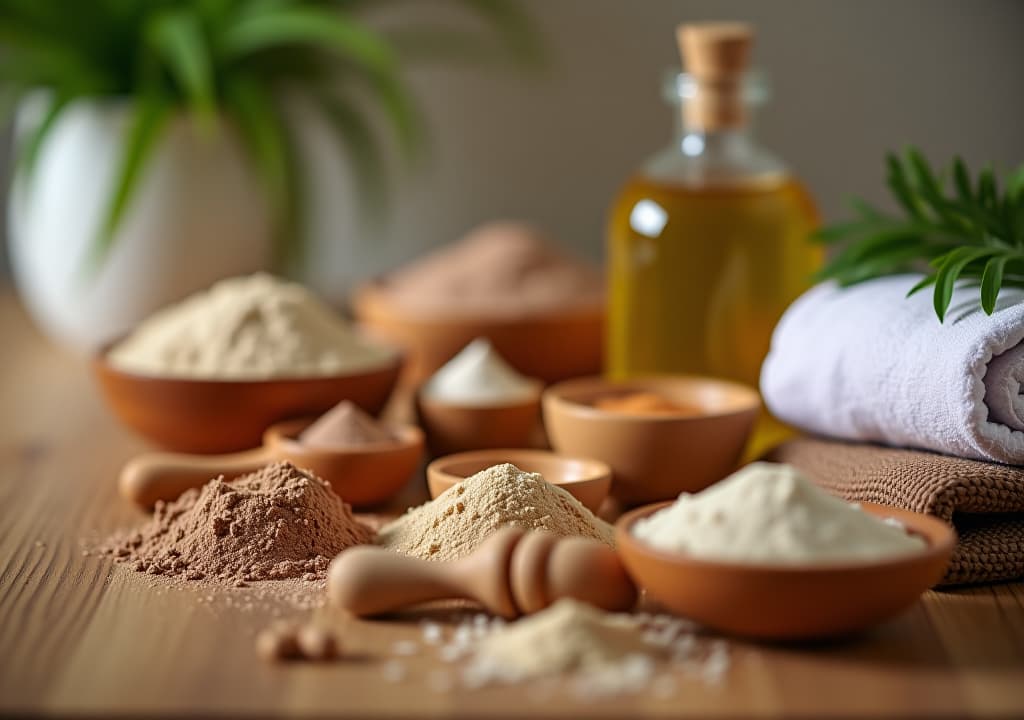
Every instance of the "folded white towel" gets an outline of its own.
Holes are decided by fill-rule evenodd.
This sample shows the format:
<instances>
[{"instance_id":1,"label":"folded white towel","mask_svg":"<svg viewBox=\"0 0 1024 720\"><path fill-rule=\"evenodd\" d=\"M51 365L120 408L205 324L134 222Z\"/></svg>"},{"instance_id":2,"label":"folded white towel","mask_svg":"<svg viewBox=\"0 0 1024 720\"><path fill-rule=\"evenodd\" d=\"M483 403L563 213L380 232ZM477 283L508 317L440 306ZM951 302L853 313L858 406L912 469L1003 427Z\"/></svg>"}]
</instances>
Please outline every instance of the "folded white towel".
<instances>
[{"instance_id":1,"label":"folded white towel","mask_svg":"<svg viewBox=\"0 0 1024 720\"><path fill-rule=\"evenodd\" d=\"M1024 290L1003 289L994 314L987 317L979 307L977 286L956 290L944 324L940 324L933 310L930 288L909 298L904 297L920 276L902 275L869 281L843 290L829 282L811 289L789 307L775 330L761 376L761 389L767 407L779 418L809 432L836 437L928 449L972 459L1024 465Z\"/></svg>"}]
</instances>

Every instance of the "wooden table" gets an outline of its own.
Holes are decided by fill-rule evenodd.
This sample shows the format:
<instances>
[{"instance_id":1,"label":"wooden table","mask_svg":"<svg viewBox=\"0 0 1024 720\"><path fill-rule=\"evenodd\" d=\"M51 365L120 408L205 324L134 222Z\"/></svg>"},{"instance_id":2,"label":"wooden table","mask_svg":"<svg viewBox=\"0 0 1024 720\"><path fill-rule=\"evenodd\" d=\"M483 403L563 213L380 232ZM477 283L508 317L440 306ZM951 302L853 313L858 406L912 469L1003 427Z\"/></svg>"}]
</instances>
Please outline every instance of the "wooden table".
<instances>
[{"instance_id":1,"label":"wooden table","mask_svg":"<svg viewBox=\"0 0 1024 720\"><path fill-rule=\"evenodd\" d=\"M236 594L178 587L151 587L151 579L82 552L83 542L140 520L143 515L116 497L113 479L122 463L145 446L116 425L105 409L83 363L54 350L36 334L12 299L0 300L2 469L0 500L0 712L111 715L172 715L197 714L393 716L612 716L715 715L719 716L992 715L1024 714L1024 586L1016 584L931 593L903 616L854 640L814 646L765 646L731 641L731 668L721 686L683 678L673 698L624 697L583 704L566 692L538 700L527 689L443 690L452 673L425 652L404 662L409 678L397 683L387 681L381 668L395 641L422 637L416 621L361 622L334 617L353 657L339 663L271 665L260 660L253 651L253 633L276 616L304 616L283 601L263 600L246 609Z\"/></svg>"}]
</instances>

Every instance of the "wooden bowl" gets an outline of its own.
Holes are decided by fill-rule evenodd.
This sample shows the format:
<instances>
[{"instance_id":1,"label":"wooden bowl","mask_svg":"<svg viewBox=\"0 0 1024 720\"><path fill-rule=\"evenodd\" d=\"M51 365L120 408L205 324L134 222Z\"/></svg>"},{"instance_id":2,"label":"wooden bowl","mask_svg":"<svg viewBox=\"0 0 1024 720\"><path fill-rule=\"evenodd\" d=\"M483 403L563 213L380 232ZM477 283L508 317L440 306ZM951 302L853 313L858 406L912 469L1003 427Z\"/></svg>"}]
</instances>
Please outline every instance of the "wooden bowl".
<instances>
[{"instance_id":1,"label":"wooden bowl","mask_svg":"<svg viewBox=\"0 0 1024 720\"><path fill-rule=\"evenodd\" d=\"M525 315L503 315L475 313L471 307L459 314L415 313L392 302L377 281L362 286L354 293L352 301L355 317L368 333L405 350L409 355L407 378L416 383L425 380L473 340L479 337L487 338L502 357L522 374L549 382L599 372L602 366L605 311L603 301L563 310Z\"/></svg>"},{"instance_id":2,"label":"wooden bowl","mask_svg":"<svg viewBox=\"0 0 1024 720\"><path fill-rule=\"evenodd\" d=\"M188 489L201 487L212 478L222 476L228 480L256 471L270 463L286 461L312 472L328 482L342 499L356 507L374 506L391 499L401 491L419 466L424 450L423 433L416 426L391 426L395 441L375 444L359 448L309 448L298 442L296 437L316 419L307 418L276 423L263 434L263 446L245 451L218 455L194 455L181 453L151 452L132 458L121 471L119 485L122 496L147 509L152 509L158 500L172 501Z\"/></svg>"},{"instance_id":3,"label":"wooden bowl","mask_svg":"<svg viewBox=\"0 0 1024 720\"><path fill-rule=\"evenodd\" d=\"M563 456L543 450L505 449L493 449L454 454L437 459L429 464L426 472L430 496L434 498L471 475L498 464L511 463L524 471L540 473L547 482L565 489L586 507L596 514L601 504L607 496L611 483L611 468L606 464L596 460Z\"/></svg>"},{"instance_id":4,"label":"wooden bowl","mask_svg":"<svg viewBox=\"0 0 1024 720\"><path fill-rule=\"evenodd\" d=\"M527 448L531 443L531 439L540 417L540 386L528 399L502 404L476 405L455 404L431 398L421 391L416 394L415 407L417 419L425 434L428 448L435 457L464 451L500 448Z\"/></svg>"},{"instance_id":5,"label":"wooden bowl","mask_svg":"<svg viewBox=\"0 0 1024 720\"><path fill-rule=\"evenodd\" d=\"M279 423L269 427L264 436L264 446L277 460L286 460L299 467L308 469L329 482L342 499L357 508L379 505L395 497L406 485L419 466L424 454L424 437L420 428L409 425L395 426L391 428L396 437L394 442L375 444L359 448L308 448L295 439L314 420L306 419Z\"/></svg>"},{"instance_id":6,"label":"wooden bowl","mask_svg":"<svg viewBox=\"0 0 1024 720\"><path fill-rule=\"evenodd\" d=\"M322 414L343 400L350 400L366 412L376 415L383 409L398 379L403 360L400 354L380 368L333 376L252 380L210 380L148 376L120 370L107 361L108 345L93 358L92 367L107 403L122 423L162 447L180 452L221 453L251 448L259 444L264 430L281 420Z\"/></svg>"},{"instance_id":7,"label":"wooden bowl","mask_svg":"<svg viewBox=\"0 0 1024 720\"><path fill-rule=\"evenodd\" d=\"M623 515L616 524L617 550L629 574L639 586L646 589L650 598L672 611L723 632L754 638L777 640L802 640L844 635L860 631L896 615L911 606L922 593L942 579L955 543L955 534L951 527L931 516L873 504L862 503L863 510L879 517L897 519L911 532L924 538L928 546L922 551L885 560L813 565L766 565L696 559L686 555L653 548L631 535L633 523L671 504L661 503L640 508Z\"/></svg>"},{"instance_id":8,"label":"wooden bowl","mask_svg":"<svg viewBox=\"0 0 1024 720\"><path fill-rule=\"evenodd\" d=\"M660 376L619 382L593 377L567 381L549 387L543 394L543 417L552 447L560 453L598 459L610 464L613 471L612 495L629 505L675 498L681 492L697 492L725 477L735 469L759 414L760 398L756 390L737 383L695 376ZM627 392L654 392L680 405L697 408L699 413L638 415L595 408L592 403L602 397Z\"/></svg>"}]
</instances>

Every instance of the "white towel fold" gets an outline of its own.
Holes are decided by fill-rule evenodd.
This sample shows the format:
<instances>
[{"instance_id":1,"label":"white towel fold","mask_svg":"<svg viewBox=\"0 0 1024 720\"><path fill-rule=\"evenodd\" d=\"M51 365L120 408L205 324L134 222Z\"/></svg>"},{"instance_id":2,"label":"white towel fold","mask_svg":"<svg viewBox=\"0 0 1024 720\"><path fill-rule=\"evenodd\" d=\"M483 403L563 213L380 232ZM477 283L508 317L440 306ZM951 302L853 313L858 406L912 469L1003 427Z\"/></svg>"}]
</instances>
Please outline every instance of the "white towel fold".
<instances>
[{"instance_id":1,"label":"white towel fold","mask_svg":"<svg viewBox=\"0 0 1024 720\"><path fill-rule=\"evenodd\" d=\"M903 275L869 281L843 290L829 282L811 289L789 307L775 330L761 376L761 389L767 407L779 418L809 432L846 439L881 442L889 445L923 448L967 458L1024 465L1024 290L1004 289L991 317L981 311L977 286L956 290L944 324L940 324L933 310L930 289L904 298L919 276Z\"/></svg>"}]
</instances>

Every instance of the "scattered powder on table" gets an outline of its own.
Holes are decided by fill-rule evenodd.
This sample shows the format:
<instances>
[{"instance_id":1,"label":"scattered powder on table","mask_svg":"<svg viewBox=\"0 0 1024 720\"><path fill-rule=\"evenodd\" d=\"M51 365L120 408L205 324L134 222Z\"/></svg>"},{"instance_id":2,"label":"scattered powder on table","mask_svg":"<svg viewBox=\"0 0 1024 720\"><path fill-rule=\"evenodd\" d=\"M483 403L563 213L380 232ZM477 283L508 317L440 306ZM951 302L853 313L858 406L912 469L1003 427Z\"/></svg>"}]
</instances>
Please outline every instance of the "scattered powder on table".
<instances>
[{"instance_id":1,"label":"scattered powder on table","mask_svg":"<svg viewBox=\"0 0 1024 720\"><path fill-rule=\"evenodd\" d=\"M539 393L540 383L519 373L506 362L486 338L476 338L435 373L423 387L423 393L427 397L445 402L471 406L496 403L513 403L527 401Z\"/></svg>"},{"instance_id":2,"label":"scattered powder on table","mask_svg":"<svg viewBox=\"0 0 1024 720\"><path fill-rule=\"evenodd\" d=\"M595 268L566 256L556 250L542 232L524 222L498 221L481 225L457 242L390 274L384 281L383 287L388 297L412 311L442 311L460 313L526 314L600 302L603 296L602 276Z\"/></svg>"},{"instance_id":3,"label":"scattered powder on table","mask_svg":"<svg viewBox=\"0 0 1024 720\"><path fill-rule=\"evenodd\" d=\"M124 371L156 376L213 379L256 379L319 376L359 371L382 366L393 358L393 352L362 340L346 321L300 285L286 282L265 274L227 279L154 314L109 352L110 363Z\"/></svg>"},{"instance_id":4,"label":"scattered powder on table","mask_svg":"<svg viewBox=\"0 0 1024 720\"><path fill-rule=\"evenodd\" d=\"M873 560L918 552L926 546L920 537L908 534L902 526L877 518L817 487L793 466L760 462L751 464L700 493L680 495L675 503L635 523L631 531L637 538L655 548L689 554L695 557L755 563L807 563Z\"/></svg>"},{"instance_id":5,"label":"scattered powder on table","mask_svg":"<svg viewBox=\"0 0 1024 720\"><path fill-rule=\"evenodd\" d=\"M146 573L238 585L251 581L302 578L308 580L324 579L329 561L346 547L370 542L373 533L354 518L350 509L323 480L286 462L269 465L256 472L226 483L222 478L213 479L201 488L189 490L172 503L159 502L151 519L136 531L111 538L102 549L116 559Z\"/></svg>"},{"instance_id":6,"label":"scattered powder on table","mask_svg":"<svg viewBox=\"0 0 1024 720\"><path fill-rule=\"evenodd\" d=\"M583 536L614 545L613 531L610 525L596 517L567 491L545 481L540 474L525 472L508 463L486 469L453 486L433 500L411 510L381 529L376 542L384 547L411 556L432 560L454 560L468 555L495 530L508 525L544 530L560 536Z\"/></svg>"},{"instance_id":7,"label":"scattered powder on table","mask_svg":"<svg viewBox=\"0 0 1024 720\"><path fill-rule=\"evenodd\" d=\"M730 665L730 648L724 640L700 637L694 624L672 615L644 613L610 614L576 601L564 599L536 614L511 622L481 614L464 617L449 630L439 623L427 621L421 625L422 644L410 641L396 643L382 671L387 681L397 683L412 680L405 658L431 652L438 658L427 678L430 690L443 693L459 687L470 690L494 684L523 684L524 697L537 701L548 701L555 694L565 689L580 700L594 700L613 695L632 693L663 699L674 697L682 688L679 681L694 680L717 687L725 681Z\"/></svg>"},{"instance_id":8,"label":"scattered powder on table","mask_svg":"<svg viewBox=\"0 0 1024 720\"><path fill-rule=\"evenodd\" d=\"M340 403L301 432L298 437L299 442L307 447L328 449L349 448L393 442L395 438L387 428L373 419L352 402L347 400Z\"/></svg>"}]
</instances>

